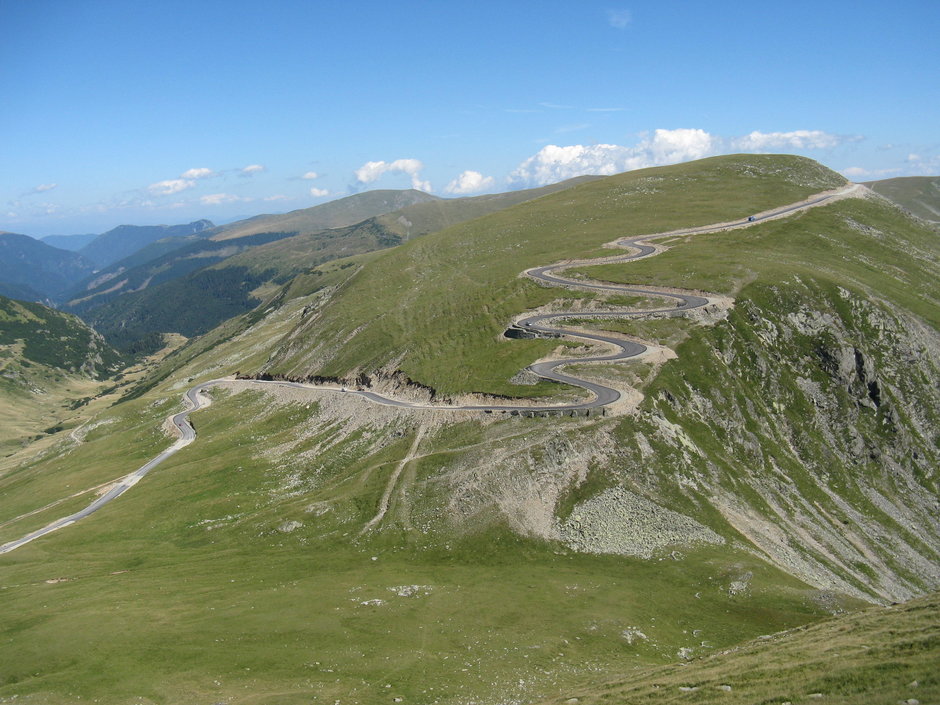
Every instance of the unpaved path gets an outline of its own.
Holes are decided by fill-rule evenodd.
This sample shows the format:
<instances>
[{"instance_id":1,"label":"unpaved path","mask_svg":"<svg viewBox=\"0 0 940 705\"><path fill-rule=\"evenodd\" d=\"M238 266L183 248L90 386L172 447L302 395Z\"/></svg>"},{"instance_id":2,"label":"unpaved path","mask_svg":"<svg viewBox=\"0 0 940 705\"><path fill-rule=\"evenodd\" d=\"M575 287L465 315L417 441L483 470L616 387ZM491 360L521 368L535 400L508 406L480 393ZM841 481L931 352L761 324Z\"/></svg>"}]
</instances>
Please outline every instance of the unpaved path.
<instances>
[{"instance_id":1,"label":"unpaved path","mask_svg":"<svg viewBox=\"0 0 940 705\"><path fill-rule=\"evenodd\" d=\"M394 490L399 477L403 470L416 456L419 445L425 434L425 426L420 426L417 431L413 442L410 448L406 454L398 464L390 477L380 502L377 514L366 524L360 533L360 536L368 532L382 520L387 512L392 494Z\"/></svg>"}]
</instances>

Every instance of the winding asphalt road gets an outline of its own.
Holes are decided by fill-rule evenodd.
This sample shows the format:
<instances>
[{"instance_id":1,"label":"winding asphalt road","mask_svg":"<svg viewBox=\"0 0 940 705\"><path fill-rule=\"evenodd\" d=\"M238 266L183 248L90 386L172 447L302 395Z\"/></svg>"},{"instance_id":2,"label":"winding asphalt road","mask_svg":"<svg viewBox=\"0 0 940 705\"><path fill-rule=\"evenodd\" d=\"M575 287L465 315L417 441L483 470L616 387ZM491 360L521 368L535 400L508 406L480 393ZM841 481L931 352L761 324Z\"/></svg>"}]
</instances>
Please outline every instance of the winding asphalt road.
<instances>
[{"instance_id":1,"label":"winding asphalt road","mask_svg":"<svg viewBox=\"0 0 940 705\"><path fill-rule=\"evenodd\" d=\"M645 345L605 335L554 327L551 322L575 318L605 318L628 319L656 314L678 315L709 304L708 298L692 294L671 292L651 287L633 287L569 279L559 274L567 269L594 264L622 263L656 254L658 249L647 243L660 238L706 233L745 227L812 207L849 194L860 187L854 184L838 190L821 194L808 200L734 222L617 240L614 244L632 250L624 255L591 260L570 261L526 270L525 274L534 280L547 285L671 299L677 303L669 308L635 311L572 311L533 315L517 321L512 328L543 335L572 337L612 346L620 351L605 355L545 361L532 364L528 369L541 377L587 390L592 396L590 400L568 404L528 405L431 405L385 397L374 392L285 381L248 380L241 382L250 385L271 385L336 392L359 396L379 404L402 408L433 409L445 411L472 410L498 412L587 410L607 406L619 400L621 392L609 387L561 373L557 369L563 365L618 361L638 356L648 349ZM181 437L158 456L117 482L87 507L16 540L0 545L0 554L8 553L40 537L79 521L125 493L155 467L195 440L196 433L188 418L191 413L205 405L200 390L222 383L237 383L230 379L217 379L201 383L186 392L184 398L188 408L172 416L171 421Z\"/></svg>"},{"instance_id":2,"label":"winding asphalt road","mask_svg":"<svg viewBox=\"0 0 940 705\"><path fill-rule=\"evenodd\" d=\"M8 553L40 537L70 525L90 515L108 503L121 496L135 485L150 471L165 460L194 441L196 436L195 431L188 418L190 413L203 406L199 391L207 385L199 385L186 392L185 398L189 408L172 416L171 421L180 434L180 438L164 451L133 472L117 481L108 491L101 495L85 508L68 516L59 519L19 539L0 545L0 554Z\"/></svg>"},{"instance_id":3,"label":"winding asphalt road","mask_svg":"<svg viewBox=\"0 0 940 705\"><path fill-rule=\"evenodd\" d=\"M844 188L818 195L804 201L762 213L743 220L617 240L612 244L632 251L622 255L597 259L571 261L534 268L524 272L527 276L545 285L671 299L677 302L672 307L634 311L573 311L539 314L520 319L511 328L551 336L564 336L612 346L619 351L606 355L545 361L532 364L527 369L541 377L587 390L593 397L585 401L565 404L530 405L444 405L410 402L386 397L371 391L341 389L346 393L360 396L382 405L406 408L448 410L474 410L495 412L550 411L565 411L595 409L613 404L620 399L620 392L609 387L561 373L558 368L572 363L583 364L624 360L643 354L648 348L643 344L597 333L590 333L551 326L550 322L576 318L597 318L630 319L653 315L678 315L707 305L710 299L695 294L671 292L653 287L634 287L570 279L560 275L564 270L589 265L623 263L657 254L657 248L647 243L656 239L714 232L745 227L819 205L834 198L842 197L858 189L858 185L852 184ZM341 391L335 388L294 382L260 380L255 383L271 384L299 388Z\"/></svg>"}]
</instances>

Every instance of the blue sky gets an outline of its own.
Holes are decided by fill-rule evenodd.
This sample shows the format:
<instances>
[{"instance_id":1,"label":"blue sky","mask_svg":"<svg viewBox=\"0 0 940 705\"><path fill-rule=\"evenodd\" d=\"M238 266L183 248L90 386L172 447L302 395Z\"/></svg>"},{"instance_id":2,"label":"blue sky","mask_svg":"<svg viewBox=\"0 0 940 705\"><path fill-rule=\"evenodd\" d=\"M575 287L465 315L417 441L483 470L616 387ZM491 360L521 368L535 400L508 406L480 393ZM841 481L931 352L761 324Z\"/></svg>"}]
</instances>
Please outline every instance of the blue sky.
<instances>
[{"instance_id":1,"label":"blue sky","mask_svg":"<svg viewBox=\"0 0 940 705\"><path fill-rule=\"evenodd\" d=\"M606 173L736 151L799 153L810 156L856 180L940 173L940 1L743 3L739 2L370 2L61 0L0 0L0 96L0 229L35 235L101 232L123 223L154 224L302 209L362 189L420 187L442 196L492 192L546 183L582 173Z\"/></svg>"}]
</instances>

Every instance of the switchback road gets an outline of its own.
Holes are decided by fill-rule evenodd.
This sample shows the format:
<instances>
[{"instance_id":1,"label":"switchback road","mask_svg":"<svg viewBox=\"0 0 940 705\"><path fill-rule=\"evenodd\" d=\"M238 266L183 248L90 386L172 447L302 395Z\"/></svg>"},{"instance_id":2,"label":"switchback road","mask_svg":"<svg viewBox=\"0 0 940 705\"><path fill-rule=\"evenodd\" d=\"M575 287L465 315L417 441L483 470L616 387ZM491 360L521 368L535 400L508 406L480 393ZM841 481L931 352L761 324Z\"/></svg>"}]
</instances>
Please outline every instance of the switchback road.
<instances>
[{"instance_id":1,"label":"switchback road","mask_svg":"<svg viewBox=\"0 0 940 705\"><path fill-rule=\"evenodd\" d=\"M549 286L563 286L586 290L671 299L676 303L668 308L636 311L569 311L532 315L518 320L511 328L524 334L572 337L613 347L616 352L604 355L544 361L532 364L528 369L540 377L587 390L593 396L589 400L567 404L443 405L420 403L386 397L371 391L285 381L217 379L201 383L185 393L186 410L173 415L170 420L180 437L174 444L140 468L121 479L83 510L62 518L19 539L0 545L0 554L8 553L33 540L69 525L93 513L129 490L156 466L195 440L196 434L189 420L189 414L210 402L200 391L217 384L273 385L357 395L375 403L401 408L432 409L444 411L475 410L491 412L556 411L595 409L617 402L621 395L616 389L558 372L558 368L571 363L585 364L623 360L638 356L648 350L645 345L610 336L556 327L550 323L575 318L599 318L628 319L654 315L678 315L709 304L709 298L689 293L679 293L653 287L628 286L571 279L560 274L567 269L595 264L623 263L657 254L659 250L648 242L663 238L706 233L746 227L823 204L834 199L853 195L865 189L860 185L851 184L840 189L816 195L805 201L751 216L744 220L617 240L612 245L629 249L628 253L612 257L564 262L528 270L524 273L534 280Z\"/></svg>"}]
</instances>

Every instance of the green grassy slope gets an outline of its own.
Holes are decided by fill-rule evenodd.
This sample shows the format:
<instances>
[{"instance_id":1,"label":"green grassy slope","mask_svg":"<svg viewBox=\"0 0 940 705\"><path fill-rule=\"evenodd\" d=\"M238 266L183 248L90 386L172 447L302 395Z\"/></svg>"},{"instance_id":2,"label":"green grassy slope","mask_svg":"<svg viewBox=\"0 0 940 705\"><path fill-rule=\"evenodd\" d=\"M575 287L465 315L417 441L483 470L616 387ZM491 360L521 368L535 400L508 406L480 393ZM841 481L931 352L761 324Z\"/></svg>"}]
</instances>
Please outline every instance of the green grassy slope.
<instances>
[{"instance_id":1,"label":"green grassy slope","mask_svg":"<svg viewBox=\"0 0 940 705\"><path fill-rule=\"evenodd\" d=\"M900 205L915 215L929 221L940 222L940 177L902 177L877 181L866 182L866 186Z\"/></svg>"},{"instance_id":2,"label":"green grassy slope","mask_svg":"<svg viewBox=\"0 0 940 705\"><path fill-rule=\"evenodd\" d=\"M39 304L26 302L0 297L0 344L6 349L20 342L23 346L20 362L32 363L73 373L81 373L92 377L101 378L113 373L120 364L120 357L96 333L75 316L63 313Z\"/></svg>"},{"instance_id":3,"label":"green grassy slope","mask_svg":"<svg viewBox=\"0 0 940 705\"><path fill-rule=\"evenodd\" d=\"M893 608L877 608L833 618L814 625L748 643L740 647L686 664L638 671L613 682L568 691L565 695L545 703L571 703L574 696L580 705L607 703L693 703L697 705L751 705L755 703L804 703L820 701L840 705L892 705L912 702L929 703L940 702L940 680L936 666L940 645L940 596L936 594Z\"/></svg>"},{"instance_id":4,"label":"green grassy slope","mask_svg":"<svg viewBox=\"0 0 940 705\"><path fill-rule=\"evenodd\" d=\"M276 281L282 281L331 260L397 245L412 238L438 231L455 224L467 221L560 191L565 190L597 177L580 177L544 187L468 198L438 199L413 203L394 211L366 219L346 227L303 234L261 246L249 252L232 257L221 266L244 266L254 272L277 272Z\"/></svg>"},{"instance_id":5,"label":"green grassy slope","mask_svg":"<svg viewBox=\"0 0 940 705\"><path fill-rule=\"evenodd\" d=\"M549 695L558 687L622 665L670 663L680 649L708 652L763 633L800 625L827 613L822 595L741 550L694 547L659 561L577 554L542 542L522 539L504 526L491 525L469 532L402 532L394 523L374 535L354 538L371 514L390 472L413 442L418 419L391 418L369 422L361 412L345 419L309 400L276 400L266 394L215 392L216 404L194 418L201 438L103 513L0 558L0 696L54 703L93 698L105 703L143 702L375 702L400 696L410 702L501 702L509 692L520 702ZM31 507L55 501L57 480L75 489L95 486L121 474L121 464L138 464L160 444L159 420L176 406L175 396L134 401L113 409L67 454L33 463L0 480L6 498L0 523L0 542L82 502L77 500L16 520ZM416 487L464 443L513 443L527 430L512 421L479 430L454 428L428 433ZM429 509L445 517L444 507L412 506L415 527ZM728 587L743 574L751 582L748 594L735 593ZM641 627L649 641L629 643L623 632Z\"/></svg>"},{"instance_id":6,"label":"green grassy slope","mask_svg":"<svg viewBox=\"0 0 940 705\"><path fill-rule=\"evenodd\" d=\"M661 367L640 361L597 373L633 377L648 396L631 416L550 419L387 409L341 394L277 390L213 391L214 404L192 416L200 437L119 500L84 521L0 558L0 697L31 701L306 703L360 702L527 703L561 695L619 701L620 675L718 653L761 635L805 625L868 600L902 599L940 585L937 518L938 338L931 314L938 254L931 232L883 204L851 200L741 231L677 240L668 252L606 276L735 291L736 305L725 319L641 322L637 333L674 344L679 356ZM509 212L423 238L393 250L329 262L297 278L268 304L175 352L134 397L92 418L83 442L67 438L0 477L0 543L84 505L97 488L135 468L169 441L158 428L192 384L233 372L257 370L294 339L313 346L334 305L356 312L350 291L406 323L415 336L388 339L421 350L419 331L449 330L469 358L526 341L490 342L495 332L461 334L426 296L433 293L448 315L466 315L435 272L453 270L454 252L476 264L459 283L497 322L540 300L534 288L507 302L502 296L524 266L591 253L617 236L744 215L830 186L839 179L805 159L737 156L598 181L512 209L523 213L510 233L491 237L494 221L509 231ZM850 653L836 682L817 686L831 653L815 665L795 650L781 651L780 678L794 687L792 702L819 689L828 699L867 691L901 695L894 672L916 678L937 644L901 635L900 644L875 653L892 665L888 675ZM704 698L728 671L697 660L628 685L641 689L665 682L680 698ZM510 234L532 260L494 276L489 300L472 282L516 253L508 249ZM741 674L722 698L768 692L767 702L784 700ZM400 251L422 263L400 277L390 264ZM555 222L586 228L585 241L552 230ZM711 203L720 194L737 206Z\"/></svg>"},{"instance_id":7,"label":"green grassy slope","mask_svg":"<svg viewBox=\"0 0 940 705\"><path fill-rule=\"evenodd\" d=\"M110 260L110 264L83 281L69 293L69 303L76 311L84 312L121 296L180 277L223 260L245 250L281 239L299 235L314 235L314 241L330 229L346 227L383 213L413 204L437 200L434 196L411 190L396 191L378 190L354 195L309 208L280 215L262 215L215 228L207 221L199 221L188 226L157 226L149 228L122 226L99 237L106 244L116 237L128 240L133 248L130 252L126 244L116 250L127 253L120 261ZM154 242L161 233L166 233L164 242ZM172 236L198 233L191 237Z\"/></svg>"},{"instance_id":8,"label":"green grassy slope","mask_svg":"<svg viewBox=\"0 0 940 705\"><path fill-rule=\"evenodd\" d=\"M405 207L398 211L377 216L374 221L388 231L400 235L403 240L433 232L523 203L601 178L594 176L582 176L542 187L473 197L442 199Z\"/></svg>"},{"instance_id":9,"label":"green grassy slope","mask_svg":"<svg viewBox=\"0 0 940 705\"><path fill-rule=\"evenodd\" d=\"M18 301L0 296L0 429L0 454L5 455L22 444L46 432L53 432L74 399L92 394L101 386L99 381L117 372L123 365L121 357L104 339L75 316L62 313L39 304Z\"/></svg>"},{"instance_id":10,"label":"green grassy slope","mask_svg":"<svg viewBox=\"0 0 940 705\"><path fill-rule=\"evenodd\" d=\"M313 207L276 215L261 215L217 228L210 236L214 240L236 239L266 232L293 232L299 234L322 231L326 229L348 226L381 214L397 210L412 204L437 200L438 197L416 190L373 190L338 199Z\"/></svg>"},{"instance_id":11,"label":"green grassy slope","mask_svg":"<svg viewBox=\"0 0 940 705\"><path fill-rule=\"evenodd\" d=\"M159 346L160 333L177 332L189 337L204 333L229 318L252 309L291 278L334 259L396 246L405 240L582 183L590 176L536 189L462 199L426 199L418 191L390 191L368 192L293 214L288 218L261 217L243 222L245 228L230 226L221 240L200 240L184 244L168 241L145 248L155 256L143 260L148 252L142 251L85 282L68 307L83 316L121 349L147 353ZM347 220L401 204L409 204L391 213L348 225ZM278 225L299 230L277 231L263 230ZM324 222L346 224L323 229Z\"/></svg>"},{"instance_id":12,"label":"green grassy slope","mask_svg":"<svg viewBox=\"0 0 940 705\"><path fill-rule=\"evenodd\" d=\"M594 278L612 282L663 285L669 280L674 286L732 295L747 293L748 287L781 285L802 275L827 284L856 287L915 314L936 327L940 327L940 293L934 279L940 269L937 234L888 207L873 201L852 199L821 209L813 210L785 220L775 221L742 230L703 236L692 236L670 241L672 250L663 255L625 265L603 265L570 270Z\"/></svg>"},{"instance_id":13,"label":"green grassy slope","mask_svg":"<svg viewBox=\"0 0 940 705\"><path fill-rule=\"evenodd\" d=\"M546 289L518 276L524 269L567 258L608 254L599 247L617 237L720 222L798 200L845 181L812 161L796 157L731 156L674 166L630 172L592 182L455 227L397 248L362 270L320 316L306 320L265 371L299 377L311 374L346 376L394 365L413 379L447 394L470 391L525 395L526 390L508 384L508 378L552 348L550 341L521 341L506 346L498 338L513 316L566 295L565 291Z\"/></svg>"},{"instance_id":14,"label":"green grassy slope","mask_svg":"<svg viewBox=\"0 0 940 705\"><path fill-rule=\"evenodd\" d=\"M933 232L882 204L854 199L746 230L685 239L668 252L622 269L598 268L605 279L665 283L736 293L735 308L726 321L695 333L676 349L680 359L666 365L647 389L640 415L618 429L623 468L642 462L656 481L685 484L677 499L687 506L706 501L731 525L796 574L842 588L894 600L930 589L940 577L940 526L935 519L940 416L937 301L940 260ZM871 537L877 525L896 537L886 545ZM807 529L815 536L816 549L804 542ZM683 429L679 437L663 432L671 427Z\"/></svg>"}]
</instances>

